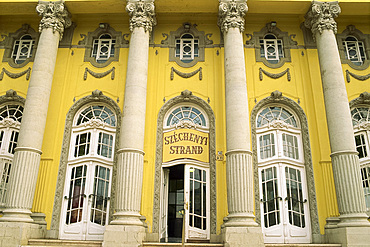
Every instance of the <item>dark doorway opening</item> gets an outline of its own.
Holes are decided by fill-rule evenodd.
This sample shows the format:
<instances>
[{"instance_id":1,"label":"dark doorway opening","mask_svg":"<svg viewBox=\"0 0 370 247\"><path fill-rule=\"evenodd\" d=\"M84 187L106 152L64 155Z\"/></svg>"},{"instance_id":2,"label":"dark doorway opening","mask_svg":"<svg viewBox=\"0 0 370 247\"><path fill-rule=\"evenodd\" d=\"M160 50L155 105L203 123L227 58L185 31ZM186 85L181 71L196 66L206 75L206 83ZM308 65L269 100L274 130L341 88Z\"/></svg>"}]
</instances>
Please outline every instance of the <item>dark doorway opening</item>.
<instances>
[{"instance_id":1,"label":"dark doorway opening","mask_svg":"<svg viewBox=\"0 0 370 247\"><path fill-rule=\"evenodd\" d=\"M184 165L178 165L170 167L169 177L168 206L168 242L181 242L182 238L183 217L181 213L184 208Z\"/></svg>"}]
</instances>

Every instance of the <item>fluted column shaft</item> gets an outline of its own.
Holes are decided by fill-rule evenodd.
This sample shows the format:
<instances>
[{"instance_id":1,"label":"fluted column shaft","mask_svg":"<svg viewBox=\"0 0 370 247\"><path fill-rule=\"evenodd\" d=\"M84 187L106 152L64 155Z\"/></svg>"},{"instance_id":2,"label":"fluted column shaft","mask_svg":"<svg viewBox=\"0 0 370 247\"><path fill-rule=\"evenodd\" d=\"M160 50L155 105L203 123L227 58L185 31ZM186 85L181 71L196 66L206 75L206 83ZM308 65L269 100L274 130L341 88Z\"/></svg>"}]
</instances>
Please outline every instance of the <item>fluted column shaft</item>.
<instances>
[{"instance_id":1,"label":"fluted column shaft","mask_svg":"<svg viewBox=\"0 0 370 247\"><path fill-rule=\"evenodd\" d=\"M123 225L142 225L140 218L140 214L142 187L144 155L143 149L144 145L145 120L148 65L149 35L155 22L153 1L145 1L141 2L133 1L129 1L126 8L130 16L130 26L131 34L126 78L124 103L120 141L120 149L118 152L115 209L115 220L110 224Z\"/></svg>"},{"instance_id":2,"label":"fluted column shaft","mask_svg":"<svg viewBox=\"0 0 370 247\"><path fill-rule=\"evenodd\" d=\"M219 12L219 19L218 23L224 35L225 62L226 124L227 143L226 164L227 179L228 209L229 213L228 220L225 224L227 226L256 226L254 219L253 172L252 157L250 149L250 132L248 102L246 79L245 60L242 33L244 29L244 16L247 11L246 1L226 1L220 1Z\"/></svg>"},{"instance_id":3,"label":"fluted column shaft","mask_svg":"<svg viewBox=\"0 0 370 247\"><path fill-rule=\"evenodd\" d=\"M311 28L313 34L317 45L321 74L328 127L331 151L334 179L341 222L339 225L346 226L369 225L367 219L365 202L361 182L359 160L355 146L353 128L343 73L335 36L337 29L337 25L333 18L338 16L340 12L340 8L337 2L313 2L310 10L306 16L306 26Z\"/></svg>"},{"instance_id":4,"label":"fluted column shaft","mask_svg":"<svg viewBox=\"0 0 370 247\"><path fill-rule=\"evenodd\" d=\"M19 136L17 148L16 147L10 175L7 199L5 205L4 215L0 221L32 222L31 212L40 162L41 148L44 135L49 100L57 54L58 44L65 27L70 25L70 21L68 17L68 13L62 2L40 2L37 6L37 11L42 17L39 28L41 33L33 67L31 79L29 84Z\"/></svg>"}]
</instances>

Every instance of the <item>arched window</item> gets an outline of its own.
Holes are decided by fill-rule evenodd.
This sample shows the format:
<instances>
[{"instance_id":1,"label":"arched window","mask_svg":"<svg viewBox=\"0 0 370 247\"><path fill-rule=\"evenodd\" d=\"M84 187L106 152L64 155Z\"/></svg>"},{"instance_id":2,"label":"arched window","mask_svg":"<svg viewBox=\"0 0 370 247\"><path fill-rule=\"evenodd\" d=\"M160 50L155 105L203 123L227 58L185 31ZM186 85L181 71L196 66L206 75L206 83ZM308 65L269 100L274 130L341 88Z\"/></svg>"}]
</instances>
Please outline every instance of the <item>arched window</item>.
<instances>
[{"instance_id":1,"label":"arched window","mask_svg":"<svg viewBox=\"0 0 370 247\"><path fill-rule=\"evenodd\" d=\"M81 240L91 239L100 240L103 236L105 226L108 222L111 184L115 142L116 122L116 116L110 108L103 104L93 104L83 108L77 113L73 121L66 177L64 189L65 200L63 201L60 236L63 240L73 238L78 235ZM82 229L87 229L85 235Z\"/></svg>"},{"instance_id":2,"label":"arched window","mask_svg":"<svg viewBox=\"0 0 370 247\"><path fill-rule=\"evenodd\" d=\"M283 47L283 43L281 39L277 39L275 35L271 34L266 34L263 39L260 39L260 51L261 57L265 57L267 61L274 64L278 63L280 59L284 57Z\"/></svg>"},{"instance_id":3,"label":"arched window","mask_svg":"<svg viewBox=\"0 0 370 247\"><path fill-rule=\"evenodd\" d=\"M190 33L185 33L179 38L181 39L176 39L176 47L175 56L180 58L181 61L185 63L189 63L193 61L195 57L199 57L199 43L198 39L194 39L193 35L189 34Z\"/></svg>"},{"instance_id":4,"label":"arched window","mask_svg":"<svg viewBox=\"0 0 370 247\"><path fill-rule=\"evenodd\" d=\"M15 63L17 64L21 64L22 63L28 58L32 57L32 53L34 44L34 40L32 38L29 34L25 34L27 35L23 35L20 39L15 41L14 44L12 55L12 59L13 58Z\"/></svg>"},{"instance_id":5,"label":"arched window","mask_svg":"<svg viewBox=\"0 0 370 247\"><path fill-rule=\"evenodd\" d=\"M294 113L289 109L285 107L277 105L271 105L258 112L256 120L257 153L260 197L261 213L261 223L266 243L284 242L289 243L297 241L300 242L310 242L310 223L308 201L308 194L306 180L304 161L302 138L300 123Z\"/></svg>"},{"instance_id":6,"label":"arched window","mask_svg":"<svg viewBox=\"0 0 370 247\"><path fill-rule=\"evenodd\" d=\"M107 61L110 57L114 57L115 49L115 39L112 39L111 35L107 34L102 34L99 38L94 40L93 42L92 57L94 57L98 63L103 63Z\"/></svg>"},{"instance_id":7,"label":"arched window","mask_svg":"<svg viewBox=\"0 0 370 247\"><path fill-rule=\"evenodd\" d=\"M14 153L14 149L16 148L18 139L18 135L23 113L23 106L15 103L13 104L7 104L0 106L0 173L1 177L0 186L0 207L4 205L7 187L8 182Z\"/></svg>"},{"instance_id":8,"label":"arched window","mask_svg":"<svg viewBox=\"0 0 370 247\"><path fill-rule=\"evenodd\" d=\"M358 41L356 37L352 36L347 36L345 40L344 42L343 40L343 45L345 48L345 53L346 59L350 60L354 64L359 66L363 64L366 59L365 50L364 45L362 41Z\"/></svg>"},{"instance_id":9,"label":"arched window","mask_svg":"<svg viewBox=\"0 0 370 247\"><path fill-rule=\"evenodd\" d=\"M165 128L172 127L176 126L180 124L188 124L192 125L196 127L208 127L208 124L205 118L205 115L197 108L193 106L179 106L170 111L170 112L167 117L165 123Z\"/></svg>"},{"instance_id":10,"label":"arched window","mask_svg":"<svg viewBox=\"0 0 370 247\"><path fill-rule=\"evenodd\" d=\"M364 106L354 107L351 111L353 127L354 127L354 132L356 148L359 156L361 171L362 182L365 196L366 205L368 210L370 210L370 127L370 107Z\"/></svg>"}]
</instances>

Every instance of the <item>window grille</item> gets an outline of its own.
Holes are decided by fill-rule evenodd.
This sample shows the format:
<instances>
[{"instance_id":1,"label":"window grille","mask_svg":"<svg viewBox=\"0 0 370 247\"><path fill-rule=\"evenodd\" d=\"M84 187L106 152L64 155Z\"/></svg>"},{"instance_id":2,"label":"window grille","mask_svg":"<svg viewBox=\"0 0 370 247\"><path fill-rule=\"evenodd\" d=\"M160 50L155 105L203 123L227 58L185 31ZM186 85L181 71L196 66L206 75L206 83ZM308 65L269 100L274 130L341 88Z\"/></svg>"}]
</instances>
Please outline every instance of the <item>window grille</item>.
<instances>
[{"instance_id":1,"label":"window grille","mask_svg":"<svg viewBox=\"0 0 370 247\"><path fill-rule=\"evenodd\" d=\"M188 106L180 106L182 107L175 108L170 114L167 119L166 125L167 127L174 126L182 121L188 121L193 123L197 126L202 126L206 127L207 123L205 118L203 114L197 108Z\"/></svg>"},{"instance_id":2,"label":"window grille","mask_svg":"<svg viewBox=\"0 0 370 247\"><path fill-rule=\"evenodd\" d=\"M363 64L366 59L366 57L364 45L362 41L358 41L355 37L351 36L348 36L343 43L343 44L345 48L345 53L346 59L350 60L352 63L359 66Z\"/></svg>"},{"instance_id":3,"label":"window grille","mask_svg":"<svg viewBox=\"0 0 370 247\"><path fill-rule=\"evenodd\" d=\"M22 63L28 58L32 57L32 53L34 44L34 41L30 35L25 35L20 38L20 39L15 41L14 44L12 55L12 59L13 58L15 63L17 64L21 64Z\"/></svg>"},{"instance_id":4,"label":"window grille","mask_svg":"<svg viewBox=\"0 0 370 247\"><path fill-rule=\"evenodd\" d=\"M260 51L261 57L265 57L269 62L274 64L278 63L280 59L284 57L283 46L282 41L281 39L277 39L274 35L270 34L266 34L264 38L260 40Z\"/></svg>"},{"instance_id":5,"label":"window grille","mask_svg":"<svg viewBox=\"0 0 370 247\"><path fill-rule=\"evenodd\" d=\"M93 42L92 57L94 57L98 63L102 63L106 62L109 58L114 56L115 50L115 40L108 34L104 34L99 37L99 39L95 39Z\"/></svg>"},{"instance_id":6,"label":"window grille","mask_svg":"<svg viewBox=\"0 0 370 247\"><path fill-rule=\"evenodd\" d=\"M189 63L193 61L195 57L199 57L199 40L194 38L191 34L185 34L181 36L181 38L176 40L176 47L175 56L180 58L181 61L185 63Z\"/></svg>"}]
</instances>

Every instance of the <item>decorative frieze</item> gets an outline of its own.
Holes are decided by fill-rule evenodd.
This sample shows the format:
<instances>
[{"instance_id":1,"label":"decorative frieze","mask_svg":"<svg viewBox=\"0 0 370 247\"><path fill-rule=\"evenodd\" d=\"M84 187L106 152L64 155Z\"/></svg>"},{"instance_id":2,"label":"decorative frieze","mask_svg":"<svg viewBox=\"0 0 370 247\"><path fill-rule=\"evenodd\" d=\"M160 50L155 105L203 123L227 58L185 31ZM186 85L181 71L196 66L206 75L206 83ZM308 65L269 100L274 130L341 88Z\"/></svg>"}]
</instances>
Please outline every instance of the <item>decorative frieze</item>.
<instances>
[{"instance_id":1,"label":"decorative frieze","mask_svg":"<svg viewBox=\"0 0 370 247\"><path fill-rule=\"evenodd\" d=\"M16 79L26 74L26 80L28 81L30 77L31 68L30 67L26 70L18 73L13 73L4 68L2 70L0 74L0 81L2 81L4 76L4 74L5 74L11 78L14 79Z\"/></svg>"},{"instance_id":2,"label":"decorative frieze","mask_svg":"<svg viewBox=\"0 0 370 247\"><path fill-rule=\"evenodd\" d=\"M350 76L351 76L356 79L362 81L364 81L370 78L370 74L364 75L358 75L353 73L348 70L346 70L346 79L349 84L350 80ZM0 79L1 81L1 76Z\"/></svg>"},{"instance_id":3,"label":"decorative frieze","mask_svg":"<svg viewBox=\"0 0 370 247\"><path fill-rule=\"evenodd\" d=\"M189 73L185 73L178 70L173 67L171 67L171 72L170 79L173 80L174 78L174 73L175 73L181 77L184 78L189 78L195 75L199 72L199 80L202 80L202 67L201 67L196 70Z\"/></svg>"},{"instance_id":4,"label":"decorative frieze","mask_svg":"<svg viewBox=\"0 0 370 247\"><path fill-rule=\"evenodd\" d=\"M128 13L130 17L130 31L132 32L135 27L143 27L145 30L145 32L150 32L152 31L152 27L156 25L155 10L154 1L152 0L140 0L138 1L130 1L127 3L126 10Z\"/></svg>"},{"instance_id":5,"label":"decorative frieze","mask_svg":"<svg viewBox=\"0 0 370 247\"><path fill-rule=\"evenodd\" d=\"M69 16L69 11L68 13L67 9L62 1L54 2L48 2L40 1L36 8L36 10L41 17L42 15L42 18L39 25L39 32L41 33L43 29L50 28L52 28L53 32L59 32L60 36L60 40L62 39L63 35L64 29L69 27L70 25L71 27L72 22Z\"/></svg>"},{"instance_id":6,"label":"decorative frieze","mask_svg":"<svg viewBox=\"0 0 370 247\"><path fill-rule=\"evenodd\" d=\"M338 2L318 2L314 1L311 6L311 8L305 17L305 26L311 29L313 35L314 40L316 32L322 33L324 29L325 30L333 30L334 33L337 33L337 24L334 19L338 16L341 12Z\"/></svg>"},{"instance_id":7,"label":"decorative frieze","mask_svg":"<svg viewBox=\"0 0 370 247\"><path fill-rule=\"evenodd\" d=\"M244 32L244 26L245 22L244 17L248 9L246 2L247 1L242 1L232 0L230 1L220 0L219 9L218 21L218 25L220 26L222 32L228 32L229 28L239 28L240 32Z\"/></svg>"}]
</instances>

